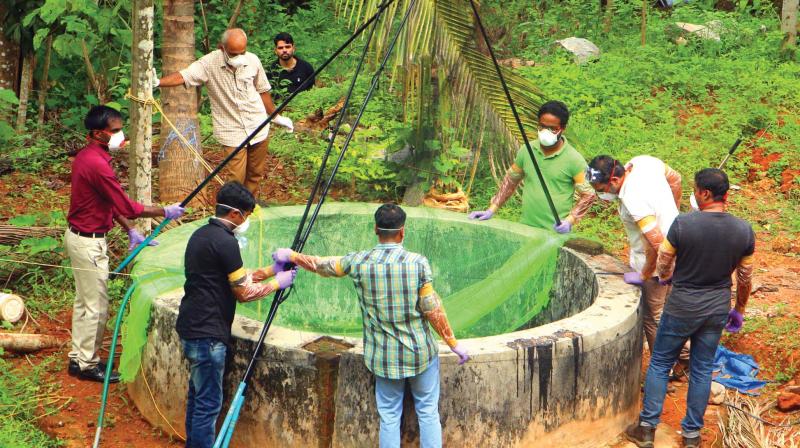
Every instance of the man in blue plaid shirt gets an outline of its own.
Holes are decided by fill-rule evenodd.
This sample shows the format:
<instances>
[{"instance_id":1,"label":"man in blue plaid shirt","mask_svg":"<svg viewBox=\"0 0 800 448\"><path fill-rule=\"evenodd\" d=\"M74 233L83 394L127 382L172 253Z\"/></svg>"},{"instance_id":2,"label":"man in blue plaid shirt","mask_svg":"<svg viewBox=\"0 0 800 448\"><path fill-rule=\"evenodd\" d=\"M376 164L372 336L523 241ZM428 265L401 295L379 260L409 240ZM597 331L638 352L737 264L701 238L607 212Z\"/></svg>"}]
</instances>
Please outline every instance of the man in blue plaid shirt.
<instances>
[{"instance_id":1,"label":"man in blue plaid shirt","mask_svg":"<svg viewBox=\"0 0 800 448\"><path fill-rule=\"evenodd\" d=\"M455 339L440 299L433 288L431 268L426 257L403 249L405 212L396 204L383 204L375 213L375 231L380 243L372 249L348 254L343 257L319 257L300 254L289 249L280 249L272 255L277 263L292 263L325 277L342 277L348 275L353 279L359 299L364 325L363 339L365 365L376 376L376 399L380 420L380 448L400 448L400 423L405 384L409 383L413 395L420 428L420 445L424 448L442 447L441 425L438 412L439 384L438 344L431 331L431 325L459 358L459 365L470 359L467 351Z\"/></svg>"}]
</instances>

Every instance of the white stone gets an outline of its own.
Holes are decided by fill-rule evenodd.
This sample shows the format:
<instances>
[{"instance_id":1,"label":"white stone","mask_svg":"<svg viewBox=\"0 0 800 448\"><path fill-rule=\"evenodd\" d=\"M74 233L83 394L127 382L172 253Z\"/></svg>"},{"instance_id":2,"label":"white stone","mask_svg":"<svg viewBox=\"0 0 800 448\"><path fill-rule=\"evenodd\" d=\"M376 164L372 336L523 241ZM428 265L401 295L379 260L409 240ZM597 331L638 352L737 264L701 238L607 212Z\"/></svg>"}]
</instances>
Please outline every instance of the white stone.
<instances>
[{"instance_id":1,"label":"white stone","mask_svg":"<svg viewBox=\"0 0 800 448\"><path fill-rule=\"evenodd\" d=\"M571 37L556 41L556 43L574 55L574 60L576 64L583 64L600 56L600 49L593 43L587 39L575 37Z\"/></svg>"},{"instance_id":2,"label":"white stone","mask_svg":"<svg viewBox=\"0 0 800 448\"><path fill-rule=\"evenodd\" d=\"M719 32L721 31L722 25L720 21L710 21L704 25L700 25L682 22L676 22L674 25L681 30L691 35L694 35L704 39L720 41L720 36Z\"/></svg>"},{"instance_id":3,"label":"white stone","mask_svg":"<svg viewBox=\"0 0 800 448\"><path fill-rule=\"evenodd\" d=\"M719 405L723 403L725 399L726 395L726 388L721 384L717 382L712 381L711 386L711 392L709 396L709 404Z\"/></svg>"}]
</instances>

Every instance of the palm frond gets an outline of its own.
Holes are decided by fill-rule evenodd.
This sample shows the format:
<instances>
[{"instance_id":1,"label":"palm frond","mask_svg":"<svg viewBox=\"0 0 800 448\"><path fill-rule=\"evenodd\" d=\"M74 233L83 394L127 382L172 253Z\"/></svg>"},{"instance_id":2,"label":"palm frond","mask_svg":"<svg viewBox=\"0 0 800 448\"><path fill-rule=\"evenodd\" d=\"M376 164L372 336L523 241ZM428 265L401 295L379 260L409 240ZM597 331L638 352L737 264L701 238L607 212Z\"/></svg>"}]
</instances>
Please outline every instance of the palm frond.
<instances>
[{"instance_id":1,"label":"palm frond","mask_svg":"<svg viewBox=\"0 0 800 448\"><path fill-rule=\"evenodd\" d=\"M475 32L475 22L467 0L419 0L409 23L407 37L397 52L393 74L404 68L404 78L406 109L412 111L419 108L412 103L427 100L414 95L419 76L414 68L419 66L420 58L426 55L434 56L436 65L442 70L446 81L446 92L452 104L452 125L457 128L457 134L476 151L483 140L482 132L490 132L508 143L499 149L491 145L486 152L494 158L492 166L505 167L510 165L522 141L522 137L512 113L491 58L479 51L479 34ZM528 133L536 133L536 113L543 100L543 96L533 83L503 67L503 73L522 121ZM341 0L338 4L340 15L347 14L357 19L352 24L362 23L367 16L366 11L374 11L381 0ZM410 0L398 0L387 14L405 10ZM392 26L392 20L385 20L380 36L388 34ZM380 42L386 39L376 39Z\"/></svg>"}]
</instances>

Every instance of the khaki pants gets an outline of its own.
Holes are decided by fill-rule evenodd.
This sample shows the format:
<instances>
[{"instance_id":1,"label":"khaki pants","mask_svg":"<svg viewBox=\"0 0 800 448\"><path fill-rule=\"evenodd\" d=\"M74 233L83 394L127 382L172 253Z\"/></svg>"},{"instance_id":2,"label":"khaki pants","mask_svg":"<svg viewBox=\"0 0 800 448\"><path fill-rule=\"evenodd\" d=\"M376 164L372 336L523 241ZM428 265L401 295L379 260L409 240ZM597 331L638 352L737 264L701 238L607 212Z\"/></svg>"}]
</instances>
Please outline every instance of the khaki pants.
<instances>
[{"instance_id":1,"label":"khaki pants","mask_svg":"<svg viewBox=\"0 0 800 448\"><path fill-rule=\"evenodd\" d=\"M67 229L64 239L66 251L70 259L76 288L76 292L73 309L72 328L72 347L69 356L70 360L77 361L81 371L96 366L100 359L99 354L102 344L104 332L108 316L108 299L107 288L109 261L107 254L107 244L105 238L89 238L80 236Z\"/></svg>"},{"instance_id":2,"label":"khaki pants","mask_svg":"<svg viewBox=\"0 0 800 448\"><path fill-rule=\"evenodd\" d=\"M268 150L269 138L251 145L237 153L235 157L227 164L227 170L231 178L245 185L248 190L255 196L258 196L259 183L265 174ZM235 147L224 147L224 152L226 156L234 151Z\"/></svg>"},{"instance_id":3,"label":"khaki pants","mask_svg":"<svg viewBox=\"0 0 800 448\"><path fill-rule=\"evenodd\" d=\"M648 346L651 351L654 346L657 331L667 296L671 290L671 286L661 286L656 279L650 278L643 283L642 288L642 300L644 304L644 331ZM689 342L687 341L680 353L679 359L686 362L689 358Z\"/></svg>"}]
</instances>

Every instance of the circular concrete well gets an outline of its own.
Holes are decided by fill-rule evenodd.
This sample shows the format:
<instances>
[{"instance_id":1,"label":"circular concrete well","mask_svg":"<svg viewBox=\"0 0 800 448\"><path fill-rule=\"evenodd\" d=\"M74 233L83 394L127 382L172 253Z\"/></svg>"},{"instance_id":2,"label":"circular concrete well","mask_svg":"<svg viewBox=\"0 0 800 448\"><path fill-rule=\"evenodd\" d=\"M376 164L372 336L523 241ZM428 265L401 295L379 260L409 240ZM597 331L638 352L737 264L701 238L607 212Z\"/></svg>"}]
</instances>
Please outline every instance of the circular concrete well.
<instances>
[{"instance_id":1,"label":"circular concrete well","mask_svg":"<svg viewBox=\"0 0 800 448\"><path fill-rule=\"evenodd\" d=\"M525 245L532 241L552 238L552 233L497 219L478 223L460 214L428 209L408 208L406 247L429 257L434 274L434 286L444 299L460 340L467 345L473 360L460 367L445 345L440 343L441 379L440 410L445 447L597 447L613 440L636 415L639 397L642 344L638 289L624 284L620 275L607 275L626 268L608 255L589 255L549 242L556 252L548 263L534 263L542 272L516 272L506 262L540 250ZM377 447L379 421L374 401L374 379L363 363L359 308L350 279L322 279L310 273L298 274L297 289L281 307L256 367L231 446L244 447ZM161 237L162 245L144 251L133 272L144 284L149 275L157 277L158 287L144 287L132 305L132 313L149 313L149 324L141 325L141 359L136 344L124 344L123 375L136 378L128 384L129 394L145 418L168 433L183 431L188 369L175 328L182 281L183 252L187 238L204 220L173 229ZM339 255L372 247L376 242L372 229L375 204L327 204L304 252L320 255ZM303 207L277 207L258 211L243 247L247 267L269 264L271 250L290 241ZM232 355L225 379L227 399L233 394L256 343L271 297L238 310L233 329ZM417 446L418 430L411 400L405 400L403 427L404 445ZM477 316L462 313L491 301L494 289L506 296L501 305ZM507 279L491 277L497 273L525 278ZM461 292L482 292L471 298Z\"/></svg>"}]
</instances>

